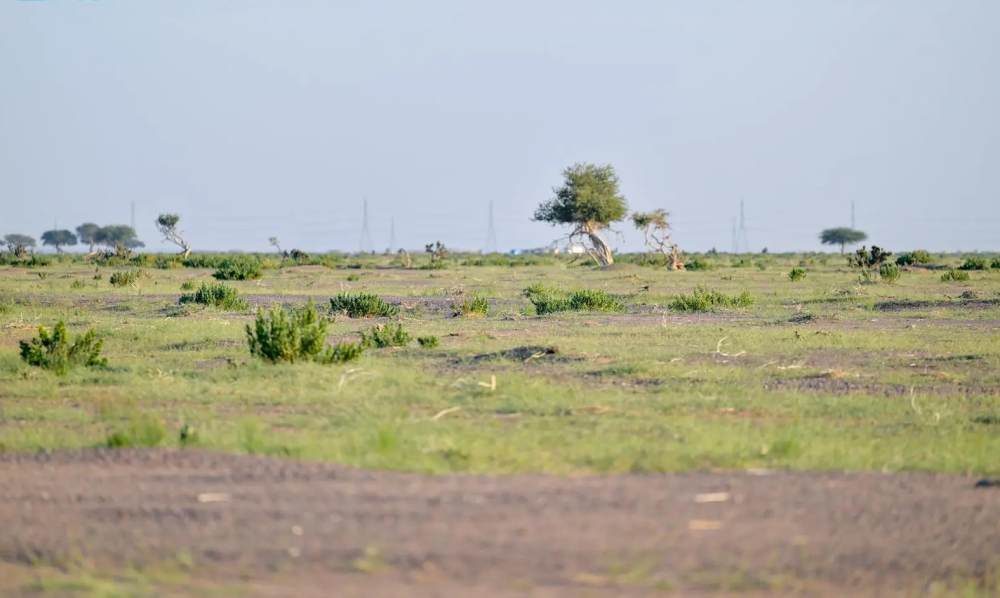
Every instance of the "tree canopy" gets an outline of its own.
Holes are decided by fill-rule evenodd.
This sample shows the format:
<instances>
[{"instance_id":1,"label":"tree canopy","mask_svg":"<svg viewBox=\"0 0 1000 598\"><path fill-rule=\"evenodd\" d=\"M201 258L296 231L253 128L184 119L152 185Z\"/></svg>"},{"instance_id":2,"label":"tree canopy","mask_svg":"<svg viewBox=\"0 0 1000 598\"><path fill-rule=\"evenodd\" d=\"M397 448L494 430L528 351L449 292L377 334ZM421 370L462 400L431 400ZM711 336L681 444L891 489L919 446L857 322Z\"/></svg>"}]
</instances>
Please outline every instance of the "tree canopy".
<instances>
[{"instance_id":1,"label":"tree canopy","mask_svg":"<svg viewBox=\"0 0 1000 598\"><path fill-rule=\"evenodd\" d=\"M108 247L112 247L119 243L125 247L130 248L144 247L144 244L138 240L135 230L131 227L126 225L108 225L110 226L101 227L96 231L93 238L93 242L98 245L102 245Z\"/></svg>"},{"instance_id":2,"label":"tree canopy","mask_svg":"<svg viewBox=\"0 0 1000 598\"><path fill-rule=\"evenodd\" d=\"M42 233L41 240L43 245L55 247L57 251L61 251L61 246L73 246L77 244L77 237L70 230L50 230Z\"/></svg>"},{"instance_id":3,"label":"tree canopy","mask_svg":"<svg viewBox=\"0 0 1000 598\"><path fill-rule=\"evenodd\" d=\"M190 247L186 241L182 236L183 233L177 229L180 218L179 214L174 214L164 213L159 215L156 221L156 226L159 232L164 236L164 240L177 245L181 248L182 255L186 258L190 255L191 251Z\"/></svg>"},{"instance_id":4,"label":"tree canopy","mask_svg":"<svg viewBox=\"0 0 1000 598\"><path fill-rule=\"evenodd\" d=\"M36 241L33 237L26 235L13 233L5 235L4 240L7 244L14 246L32 247L36 246Z\"/></svg>"},{"instance_id":5,"label":"tree canopy","mask_svg":"<svg viewBox=\"0 0 1000 598\"><path fill-rule=\"evenodd\" d=\"M587 252L601 265L608 265L614 262L610 248L598 232L608 229L612 223L623 221L627 214L628 208L626 199L619 192L619 179L612 166L577 163L565 169L562 173L564 180L563 185L553 189L554 197L540 204L536 210L533 220L554 225L573 225L569 239L585 237L591 242Z\"/></svg>"},{"instance_id":6,"label":"tree canopy","mask_svg":"<svg viewBox=\"0 0 1000 598\"><path fill-rule=\"evenodd\" d=\"M85 243L89 245L89 250L93 253L93 247L96 243L95 236L101 227L94 223L83 223L75 229L81 243Z\"/></svg>"},{"instance_id":7,"label":"tree canopy","mask_svg":"<svg viewBox=\"0 0 1000 598\"><path fill-rule=\"evenodd\" d=\"M821 243L827 245L839 245L841 248L841 254L844 254L846 246L859 243L864 241L868 238L866 232L845 227L835 228L823 230L820 234Z\"/></svg>"}]
</instances>

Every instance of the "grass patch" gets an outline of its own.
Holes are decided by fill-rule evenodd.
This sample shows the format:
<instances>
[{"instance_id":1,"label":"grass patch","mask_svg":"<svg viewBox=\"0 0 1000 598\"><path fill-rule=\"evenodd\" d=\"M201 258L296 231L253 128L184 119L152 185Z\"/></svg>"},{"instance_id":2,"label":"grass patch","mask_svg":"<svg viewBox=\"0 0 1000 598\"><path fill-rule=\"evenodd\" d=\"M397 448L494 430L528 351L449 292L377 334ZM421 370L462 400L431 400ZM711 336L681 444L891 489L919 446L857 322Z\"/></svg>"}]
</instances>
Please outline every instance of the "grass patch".
<instances>
[{"instance_id":1,"label":"grass patch","mask_svg":"<svg viewBox=\"0 0 1000 598\"><path fill-rule=\"evenodd\" d=\"M941 276L941 282L962 282L970 280L969 272L953 269L948 271Z\"/></svg>"},{"instance_id":2,"label":"grass patch","mask_svg":"<svg viewBox=\"0 0 1000 598\"><path fill-rule=\"evenodd\" d=\"M411 342L412 338L410 334L404 330L402 324L395 324L389 323L374 326L367 330L361 332L361 346L365 348L380 348L401 347L406 346Z\"/></svg>"},{"instance_id":3,"label":"grass patch","mask_svg":"<svg viewBox=\"0 0 1000 598\"><path fill-rule=\"evenodd\" d=\"M378 294L356 294L344 293L330 299L330 311L334 314L344 314L353 319L383 317L393 317L399 314L398 308L386 302Z\"/></svg>"},{"instance_id":4,"label":"grass patch","mask_svg":"<svg viewBox=\"0 0 1000 598\"><path fill-rule=\"evenodd\" d=\"M465 317L469 317L486 316L490 307L489 302L486 298L479 294L475 294L470 298L466 296L460 304L452 303L452 307L456 316Z\"/></svg>"},{"instance_id":5,"label":"grass patch","mask_svg":"<svg viewBox=\"0 0 1000 598\"><path fill-rule=\"evenodd\" d=\"M691 295L679 294L670 302L669 307L675 311L690 312L703 312L722 307L735 309L749 307L755 303L754 298L747 289L736 295L727 295L718 291L697 285Z\"/></svg>"},{"instance_id":6,"label":"grass patch","mask_svg":"<svg viewBox=\"0 0 1000 598\"><path fill-rule=\"evenodd\" d=\"M625 310L624 302L619 298L608 294L603 290L592 290L586 289L567 292L536 283L524 289L523 293L533 305L538 315L543 315L566 311L595 312L621 312Z\"/></svg>"}]
</instances>

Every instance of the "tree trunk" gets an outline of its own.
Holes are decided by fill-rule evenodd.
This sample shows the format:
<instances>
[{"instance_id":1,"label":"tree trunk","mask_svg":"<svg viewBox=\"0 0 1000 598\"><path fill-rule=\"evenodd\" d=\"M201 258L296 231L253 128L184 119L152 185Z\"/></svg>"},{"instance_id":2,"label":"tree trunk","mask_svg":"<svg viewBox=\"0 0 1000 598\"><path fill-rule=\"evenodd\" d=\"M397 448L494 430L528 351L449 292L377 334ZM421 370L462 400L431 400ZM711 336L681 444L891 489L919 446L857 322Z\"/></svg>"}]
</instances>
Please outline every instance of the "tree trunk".
<instances>
[{"instance_id":1,"label":"tree trunk","mask_svg":"<svg viewBox=\"0 0 1000 598\"><path fill-rule=\"evenodd\" d=\"M841 245L841 255L844 256L845 254L846 245L847 244L843 243Z\"/></svg>"},{"instance_id":2,"label":"tree trunk","mask_svg":"<svg viewBox=\"0 0 1000 598\"><path fill-rule=\"evenodd\" d=\"M590 226L585 226L583 231L589 238L594 248L591 254L598 263L603 267L609 266L614 263L612 252L606 241L600 237L596 230Z\"/></svg>"},{"instance_id":3,"label":"tree trunk","mask_svg":"<svg viewBox=\"0 0 1000 598\"><path fill-rule=\"evenodd\" d=\"M181 253L183 259L187 259L190 255L192 250L188 247L184 247Z\"/></svg>"}]
</instances>

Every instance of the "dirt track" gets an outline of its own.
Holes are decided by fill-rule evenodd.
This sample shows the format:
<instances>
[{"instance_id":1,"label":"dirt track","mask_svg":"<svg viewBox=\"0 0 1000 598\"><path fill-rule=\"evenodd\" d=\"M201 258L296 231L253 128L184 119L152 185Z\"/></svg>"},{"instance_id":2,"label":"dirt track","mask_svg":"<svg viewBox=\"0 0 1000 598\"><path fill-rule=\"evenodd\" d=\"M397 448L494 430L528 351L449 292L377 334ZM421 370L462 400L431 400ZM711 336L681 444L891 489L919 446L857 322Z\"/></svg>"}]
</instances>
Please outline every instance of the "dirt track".
<instances>
[{"instance_id":1,"label":"dirt track","mask_svg":"<svg viewBox=\"0 0 1000 598\"><path fill-rule=\"evenodd\" d=\"M641 596L673 587L676 595L708 595L737 591L741 595L769 595L794 591L815 595L887 595L889 587L921 594L929 582L956 579L966 582L996 574L1000 561L1000 488L975 488L976 478L918 474L752 474L625 475L568 479L551 477L443 477L365 472L336 466L189 451L94 451L0 456L0 558L8 562L56 561L75 550L106 566L174 559L182 550L191 554L197 575L233 578L242 574L261 581L258 589L267 595L310 596Z\"/></svg>"}]
</instances>

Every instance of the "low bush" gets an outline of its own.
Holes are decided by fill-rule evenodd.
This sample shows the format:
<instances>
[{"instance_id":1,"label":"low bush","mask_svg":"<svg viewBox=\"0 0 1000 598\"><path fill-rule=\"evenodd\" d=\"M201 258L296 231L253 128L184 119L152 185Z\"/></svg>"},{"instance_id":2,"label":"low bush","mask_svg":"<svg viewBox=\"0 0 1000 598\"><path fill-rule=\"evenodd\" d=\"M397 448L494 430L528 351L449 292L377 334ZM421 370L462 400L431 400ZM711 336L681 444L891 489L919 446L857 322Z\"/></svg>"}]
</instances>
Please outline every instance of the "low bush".
<instances>
[{"instance_id":1,"label":"low bush","mask_svg":"<svg viewBox=\"0 0 1000 598\"><path fill-rule=\"evenodd\" d=\"M136 286L140 284L142 280L152 278L145 269L131 269L114 272L109 278L109 282L114 286L121 287Z\"/></svg>"},{"instance_id":2,"label":"low bush","mask_svg":"<svg viewBox=\"0 0 1000 598\"><path fill-rule=\"evenodd\" d=\"M183 282L180 286L181 290L186 291L190 291L195 289L196 285L194 281L188 280Z\"/></svg>"},{"instance_id":3,"label":"low bush","mask_svg":"<svg viewBox=\"0 0 1000 598\"><path fill-rule=\"evenodd\" d=\"M71 368L78 366L90 367L107 365L107 359L99 356L103 345L103 339L98 339L93 329L78 337L70 344L65 322L60 321L54 328L51 334L43 327L39 327L39 336L29 341L20 341L20 358L29 365L51 370L60 375L67 373Z\"/></svg>"},{"instance_id":4,"label":"low bush","mask_svg":"<svg viewBox=\"0 0 1000 598\"><path fill-rule=\"evenodd\" d=\"M114 432L107 437L105 443L108 448L153 448L161 445L167 437L166 428L160 419L150 414L142 414L131 418L128 426Z\"/></svg>"},{"instance_id":5,"label":"low bush","mask_svg":"<svg viewBox=\"0 0 1000 598\"><path fill-rule=\"evenodd\" d=\"M1000 257L996 257L998 258L994 258L991 262L991 268L994 269L1000 269Z\"/></svg>"},{"instance_id":6,"label":"low bush","mask_svg":"<svg viewBox=\"0 0 1000 598\"><path fill-rule=\"evenodd\" d=\"M371 327L368 331L361 331L361 346L366 349L371 348L379 348L400 347L408 345L412 339L411 335L404 330L401 324L382 324Z\"/></svg>"},{"instance_id":7,"label":"low bush","mask_svg":"<svg viewBox=\"0 0 1000 598\"><path fill-rule=\"evenodd\" d=\"M573 291L568 293L539 284L535 284L526 288L523 293L534 306L538 315L544 315L564 311L611 312L617 312L624 311L625 307L621 299L607 293L603 290L592 290L586 289Z\"/></svg>"},{"instance_id":8,"label":"low bush","mask_svg":"<svg viewBox=\"0 0 1000 598\"><path fill-rule=\"evenodd\" d=\"M275 306L268 314L259 310L254 325L247 325L246 330L251 356L273 363L285 362L290 363L311 361L325 364L346 362L359 358L364 348L354 343L341 343L332 347L326 346L328 320L319 318L311 298L304 310L288 313L280 306Z\"/></svg>"},{"instance_id":9,"label":"low bush","mask_svg":"<svg viewBox=\"0 0 1000 598\"><path fill-rule=\"evenodd\" d=\"M74 290L84 289L87 285L82 280L76 279L70 284L70 288Z\"/></svg>"},{"instance_id":10,"label":"low bush","mask_svg":"<svg viewBox=\"0 0 1000 598\"><path fill-rule=\"evenodd\" d=\"M229 281L237 281L256 280L263 277L263 268L261 262L257 259L244 256L240 256L227 259L222 262L212 276L218 280Z\"/></svg>"},{"instance_id":11,"label":"low bush","mask_svg":"<svg viewBox=\"0 0 1000 598\"><path fill-rule=\"evenodd\" d=\"M214 283L210 285L203 283L199 289L193 294L185 294L180 297L180 303L195 303L230 311L244 311L248 309L248 302L239 292L236 288L222 283Z\"/></svg>"},{"instance_id":12,"label":"low bush","mask_svg":"<svg viewBox=\"0 0 1000 598\"><path fill-rule=\"evenodd\" d=\"M382 317L392 317L398 315L398 308L384 301L378 294L357 294L343 293L331 299L331 314L345 314L352 319Z\"/></svg>"},{"instance_id":13,"label":"low bush","mask_svg":"<svg viewBox=\"0 0 1000 598\"><path fill-rule=\"evenodd\" d=\"M897 258L896 263L899 265L911 266L909 265L923 265L932 264L934 260L933 256L928 252L924 250L916 250L914 251L902 254Z\"/></svg>"},{"instance_id":14,"label":"low bush","mask_svg":"<svg viewBox=\"0 0 1000 598\"><path fill-rule=\"evenodd\" d=\"M941 277L941 282L957 282L966 281L970 280L970 276L967 271L963 271L952 269L945 273Z\"/></svg>"},{"instance_id":15,"label":"low bush","mask_svg":"<svg viewBox=\"0 0 1000 598\"><path fill-rule=\"evenodd\" d=\"M187 268L204 269L217 269L230 257L220 254L194 254L182 260L182 265Z\"/></svg>"},{"instance_id":16,"label":"low bush","mask_svg":"<svg viewBox=\"0 0 1000 598\"><path fill-rule=\"evenodd\" d=\"M455 312L456 316L470 317L483 316L487 315L489 308L489 301L484 297L478 294L474 294L471 298L465 297L461 304L452 303L452 308Z\"/></svg>"},{"instance_id":17,"label":"low bush","mask_svg":"<svg viewBox=\"0 0 1000 598\"><path fill-rule=\"evenodd\" d=\"M417 340L418 344L423 348L427 349L436 348L439 344L439 338L436 336L428 336L424 337L418 337Z\"/></svg>"},{"instance_id":18,"label":"low bush","mask_svg":"<svg viewBox=\"0 0 1000 598\"><path fill-rule=\"evenodd\" d=\"M793 282L802 281L806 276L805 270L801 268L794 268L788 273L789 279Z\"/></svg>"},{"instance_id":19,"label":"low bush","mask_svg":"<svg viewBox=\"0 0 1000 598\"><path fill-rule=\"evenodd\" d=\"M902 271L899 265L892 263L885 263L880 266L879 270L879 274L881 281L887 284L893 284L898 281L901 276Z\"/></svg>"},{"instance_id":20,"label":"low bush","mask_svg":"<svg viewBox=\"0 0 1000 598\"><path fill-rule=\"evenodd\" d=\"M754 298L747 289L735 296L728 296L718 291L697 285L691 295L679 294L669 304L670 308L679 311L710 311L716 307L739 308L744 308L754 304Z\"/></svg>"},{"instance_id":21,"label":"low bush","mask_svg":"<svg viewBox=\"0 0 1000 598\"><path fill-rule=\"evenodd\" d=\"M982 257L968 257L958 269L964 271L977 271L986 270L988 266L986 258Z\"/></svg>"},{"instance_id":22,"label":"low bush","mask_svg":"<svg viewBox=\"0 0 1000 598\"><path fill-rule=\"evenodd\" d=\"M355 273L350 273L346 278L347 281L352 282L356 282L360 280L360 275L359 275Z\"/></svg>"},{"instance_id":23,"label":"low bush","mask_svg":"<svg viewBox=\"0 0 1000 598\"><path fill-rule=\"evenodd\" d=\"M707 271L716 269L714 263L710 261L697 256L685 263L685 269L689 271Z\"/></svg>"}]
</instances>

